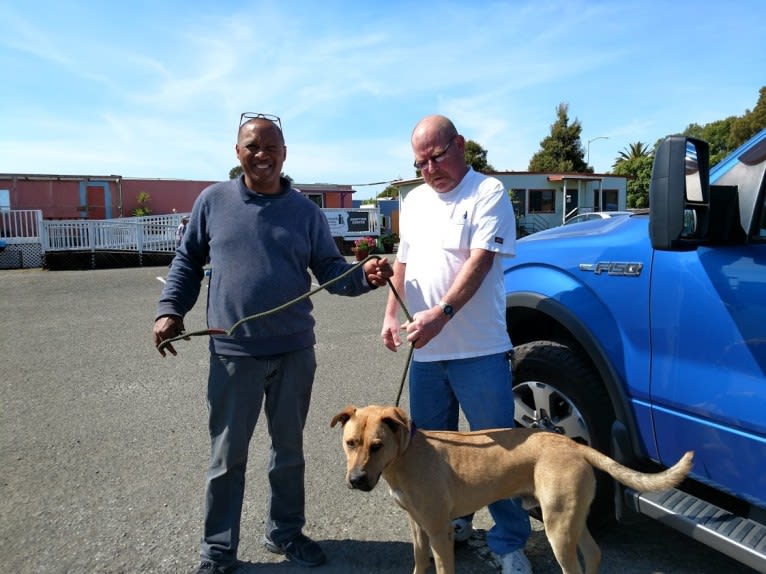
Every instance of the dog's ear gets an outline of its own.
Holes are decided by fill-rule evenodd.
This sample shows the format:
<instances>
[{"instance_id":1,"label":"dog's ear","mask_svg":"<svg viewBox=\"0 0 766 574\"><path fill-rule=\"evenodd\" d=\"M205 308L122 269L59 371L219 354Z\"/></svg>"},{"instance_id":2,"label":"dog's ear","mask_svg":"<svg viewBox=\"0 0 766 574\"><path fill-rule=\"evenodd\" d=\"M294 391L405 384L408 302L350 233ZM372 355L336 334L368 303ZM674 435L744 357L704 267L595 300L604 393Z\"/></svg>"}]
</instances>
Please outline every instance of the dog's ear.
<instances>
[{"instance_id":1,"label":"dog's ear","mask_svg":"<svg viewBox=\"0 0 766 574\"><path fill-rule=\"evenodd\" d=\"M339 421L343 427L350 418L354 415L356 411L356 407L352 405L348 405L347 407L338 413L332 418L331 423L331 427L334 427Z\"/></svg>"},{"instance_id":2,"label":"dog's ear","mask_svg":"<svg viewBox=\"0 0 766 574\"><path fill-rule=\"evenodd\" d=\"M385 411L381 419L392 431L398 439L400 452L404 451L408 445L410 439L411 421L405 412L400 407L388 407Z\"/></svg>"},{"instance_id":3,"label":"dog's ear","mask_svg":"<svg viewBox=\"0 0 766 574\"><path fill-rule=\"evenodd\" d=\"M384 422L394 430L397 430L391 425L398 425L408 430L409 430L409 418L405 412L400 408L391 406L392 407L386 407L382 415Z\"/></svg>"}]
</instances>

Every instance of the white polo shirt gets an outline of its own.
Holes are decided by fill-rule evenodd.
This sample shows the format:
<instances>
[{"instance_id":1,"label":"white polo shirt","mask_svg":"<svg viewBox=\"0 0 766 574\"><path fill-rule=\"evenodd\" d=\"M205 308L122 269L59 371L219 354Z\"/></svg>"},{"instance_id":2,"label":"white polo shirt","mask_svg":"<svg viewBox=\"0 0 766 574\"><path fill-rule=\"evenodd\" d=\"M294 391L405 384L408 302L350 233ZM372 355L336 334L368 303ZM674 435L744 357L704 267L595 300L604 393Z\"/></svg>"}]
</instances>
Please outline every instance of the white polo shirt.
<instances>
[{"instance_id":1,"label":"white polo shirt","mask_svg":"<svg viewBox=\"0 0 766 574\"><path fill-rule=\"evenodd\" d=\"M424 347L414 351L413 360L432 361L475 357L503 352L512 348L505 321L505 298L503 278L503 259L515 255L515 217L510 199L501 181L470 169L456 188L446 193L438 193L425 183L410 191L402 203L400 222L400 243L396 259L406 264L405 283L406 304L411 314L433 307L442 300L473 249L480 248L497 253L492 267L474 296L445 326L439 334Z\"/></svg>"}]
</instances>

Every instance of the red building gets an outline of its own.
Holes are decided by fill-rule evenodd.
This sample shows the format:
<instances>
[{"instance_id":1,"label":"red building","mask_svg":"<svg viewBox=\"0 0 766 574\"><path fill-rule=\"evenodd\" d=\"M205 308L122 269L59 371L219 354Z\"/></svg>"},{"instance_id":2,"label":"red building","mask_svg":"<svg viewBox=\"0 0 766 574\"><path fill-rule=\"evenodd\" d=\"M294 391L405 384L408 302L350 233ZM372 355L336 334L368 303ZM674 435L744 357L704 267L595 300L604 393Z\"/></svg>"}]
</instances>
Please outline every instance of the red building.
<instances>
[{"instance_id":1,"label":"red building","mask_svg":"<svg viewBox=\"0 0 766 574\"><path fill-rule=\"evenodd\" d=\"M203 189L215 182L193 180L125 178L121 176L22 174L0 174L0 208L17 210L28 209L41 209L44 219L108 219L132 216L138 207L146 207L154 215L189 212L196 198ZM354 191L349 185L319 184L293 184L296 188L321 207L338 208L352 207L352 195Z\"/></svg>"}]
</instances>

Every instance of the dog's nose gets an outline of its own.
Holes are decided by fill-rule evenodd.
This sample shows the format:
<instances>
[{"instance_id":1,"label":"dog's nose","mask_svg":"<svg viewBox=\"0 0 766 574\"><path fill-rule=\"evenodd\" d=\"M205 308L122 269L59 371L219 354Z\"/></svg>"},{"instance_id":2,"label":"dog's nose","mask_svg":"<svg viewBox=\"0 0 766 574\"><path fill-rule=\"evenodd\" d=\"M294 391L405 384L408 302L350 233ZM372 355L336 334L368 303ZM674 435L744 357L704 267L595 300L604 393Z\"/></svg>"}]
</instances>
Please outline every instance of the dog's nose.
<instances>
[{"instance_id":1,"label":"dog's nose","mask_svg":"<svg viewBox=\"0 0 766 574\"><path fill-rule=\"evenodd\" d=\"M372 488L369 481L368 476L366 472L362 470L354 470L349 472L348 479L348 483L350 488L357 489L364 491L368 491Z\"/></svg>"}]
</instances>

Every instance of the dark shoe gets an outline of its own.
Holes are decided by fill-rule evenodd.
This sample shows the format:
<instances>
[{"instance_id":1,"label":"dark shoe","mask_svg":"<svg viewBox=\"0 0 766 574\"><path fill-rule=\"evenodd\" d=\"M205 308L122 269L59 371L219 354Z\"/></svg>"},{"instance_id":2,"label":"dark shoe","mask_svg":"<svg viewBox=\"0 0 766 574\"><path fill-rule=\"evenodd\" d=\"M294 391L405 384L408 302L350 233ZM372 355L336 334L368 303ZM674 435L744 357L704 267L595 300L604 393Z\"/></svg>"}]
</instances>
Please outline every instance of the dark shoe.
<instances>
[{"instance_id":1,"label":"dark shoe","mask_svg":"<svg viewBox=\"0 0 766 574\"><path fill-rule=\"evenodd\" d=\"M470 539L473 533L472 521L464 518L452 519L453 533L453 538L455 543L463 543Z\"/></svg>"},{"instance_id":2,"label":"dark shoe","mask_svg":"<svg viewBox=\"0 0 766 574\"><path fill-rule=\"evenodd\" d=\"M322 564L326 561L326 557L319 544L302 534L299 534L291 540L278 544L272 541L268 536L264 536L263 543L267 550L274 553L283 554L291 561L301 566L310 567L318 566Z\"/></svg>"},{"instance_id":3,"label":"dark shoe","mask_svg":"<svg viewBox=\"0 0 766 574\"><path fill-rule=\"evenodd\" d=\"M229 574L234 572L238 567L238 563L231 564L226 566L220 565L208 560L203 560L200 564L198 568L195 572L195 574Z\"/></svg>"}]
</instances>

